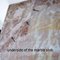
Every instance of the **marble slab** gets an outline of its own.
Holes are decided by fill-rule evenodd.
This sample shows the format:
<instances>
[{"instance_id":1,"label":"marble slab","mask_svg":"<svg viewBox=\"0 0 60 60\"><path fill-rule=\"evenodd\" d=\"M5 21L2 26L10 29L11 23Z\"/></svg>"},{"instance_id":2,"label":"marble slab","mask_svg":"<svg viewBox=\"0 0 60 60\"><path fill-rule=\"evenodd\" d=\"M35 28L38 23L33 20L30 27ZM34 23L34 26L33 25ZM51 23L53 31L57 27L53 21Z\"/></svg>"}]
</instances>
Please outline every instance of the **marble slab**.
<instances>
[{"instance_id":1,"label":"marble slab","mask_svg":"<svg viewBox=\"0 0 60 60\"><path fill-rule=\"evenodd\" d=\"M0 60L60 60L60 0L28 0L28 1L16 4L13 4L9 6L5 21L4 20L4 24L2 30L0 34Z\"/></svg>"}]
</instances>

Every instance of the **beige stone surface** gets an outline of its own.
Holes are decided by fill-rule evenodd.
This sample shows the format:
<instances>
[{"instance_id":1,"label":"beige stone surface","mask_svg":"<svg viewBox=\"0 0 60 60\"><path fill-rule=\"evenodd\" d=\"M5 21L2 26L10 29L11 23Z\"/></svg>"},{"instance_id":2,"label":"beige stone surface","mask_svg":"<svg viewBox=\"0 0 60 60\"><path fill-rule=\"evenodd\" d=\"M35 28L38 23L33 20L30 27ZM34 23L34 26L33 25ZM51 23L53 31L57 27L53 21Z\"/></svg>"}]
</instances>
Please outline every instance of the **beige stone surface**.
<instances>
[{"instance_id":1,"label":"beige stone surface","mask_svg":"<svg viewBox=\"0 0 60 60\"><path fill-rule=\"evenodd\" d=\"M0 60L60 60L60 2L59 2L60 0L57 0L52 3L53 2L46 0L29 0L29 1L17 4L11 5L8 10L4 24L3 28L0 34ZM16 50L19 49L51 49L54 51L38 51L40 52L36 51L19 51L17 52ZM10 49L15 49L15 51L8 51L6 51Z\"/></svg>"}]
</instances>

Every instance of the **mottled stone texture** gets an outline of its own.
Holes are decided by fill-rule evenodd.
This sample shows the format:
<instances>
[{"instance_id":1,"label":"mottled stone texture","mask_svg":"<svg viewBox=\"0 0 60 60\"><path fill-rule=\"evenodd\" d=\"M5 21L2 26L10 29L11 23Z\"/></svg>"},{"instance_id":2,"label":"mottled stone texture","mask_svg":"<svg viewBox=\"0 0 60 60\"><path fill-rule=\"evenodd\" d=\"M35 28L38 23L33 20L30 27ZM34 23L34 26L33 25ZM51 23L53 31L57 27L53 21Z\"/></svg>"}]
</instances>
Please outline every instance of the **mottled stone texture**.
<instances>
[{"instance_id":1,"label":"mottled stone texture","mask_svg":"<svg viewBox=\"0 0 60 60\"><path fill-rule=\"evenodd\" d=\"M26 2L24 2L17 4L10 5L7 13L3 28L1 32L0 33L0 60L60 60L60 0L30 0ZM25 52L19 51L21 52L13 51L14 52L10 51L9 52L6 50L11 49L27 49L25 48L30 49L28 48L33 49L51 49L54 51L44 51L37 52L35 51Z\"/></svg>"}]
</instances>

